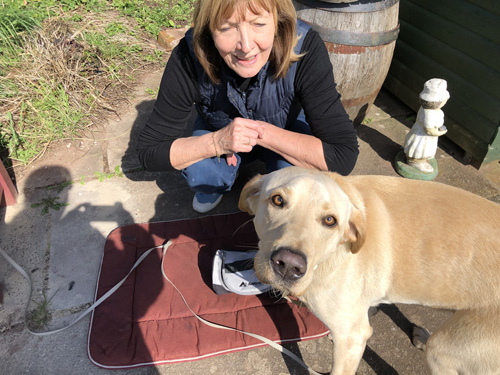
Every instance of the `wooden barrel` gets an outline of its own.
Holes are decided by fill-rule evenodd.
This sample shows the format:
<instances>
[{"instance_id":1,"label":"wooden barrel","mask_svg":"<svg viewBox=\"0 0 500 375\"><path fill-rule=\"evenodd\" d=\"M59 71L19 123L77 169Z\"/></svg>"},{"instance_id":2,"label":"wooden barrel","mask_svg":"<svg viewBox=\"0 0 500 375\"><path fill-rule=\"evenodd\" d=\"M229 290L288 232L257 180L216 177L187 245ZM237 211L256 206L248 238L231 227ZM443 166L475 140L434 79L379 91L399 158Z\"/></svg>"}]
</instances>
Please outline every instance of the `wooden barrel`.
<instances>
[{"instance_id":1,"label":"wooden barrel","mask_svg":"<svg viewBox=\"0 0 500 375\"><path fill-rule=\"evenodd\" d=\"M359 0L354 3L348 2L340 3L336 0L293 0L298 18L309 24L319 33L325 44L329 53L338 90L342 97L342 102L352 121L357 125L362 122L369 108L373 103L380 90L388 72L392 58L399 29L399 0Z\"/></svg>"}]
</instances>

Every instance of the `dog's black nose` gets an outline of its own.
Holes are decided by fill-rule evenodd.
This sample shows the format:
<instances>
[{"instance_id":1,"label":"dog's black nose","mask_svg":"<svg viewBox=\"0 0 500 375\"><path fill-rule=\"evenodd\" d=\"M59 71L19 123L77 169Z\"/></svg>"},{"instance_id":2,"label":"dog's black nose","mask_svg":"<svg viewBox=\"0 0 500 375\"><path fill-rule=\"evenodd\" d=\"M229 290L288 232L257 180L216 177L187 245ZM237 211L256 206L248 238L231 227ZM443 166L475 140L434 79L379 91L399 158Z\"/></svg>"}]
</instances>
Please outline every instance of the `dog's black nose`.
<instances>
[{"instance_id":1,"label":"dog's black nose","mask_svg":"<svg viewBox=\"0 0 500 375\"><path fill-rule=\"evenodd\" d=\"M280 276L286 281L293 282L303 277L307 270L307 262L305 256L302 254L298 253L286 248L282 248L273 252L271 256L271 261L272 267L275 273Z\"/></svg>"}]
</instances>

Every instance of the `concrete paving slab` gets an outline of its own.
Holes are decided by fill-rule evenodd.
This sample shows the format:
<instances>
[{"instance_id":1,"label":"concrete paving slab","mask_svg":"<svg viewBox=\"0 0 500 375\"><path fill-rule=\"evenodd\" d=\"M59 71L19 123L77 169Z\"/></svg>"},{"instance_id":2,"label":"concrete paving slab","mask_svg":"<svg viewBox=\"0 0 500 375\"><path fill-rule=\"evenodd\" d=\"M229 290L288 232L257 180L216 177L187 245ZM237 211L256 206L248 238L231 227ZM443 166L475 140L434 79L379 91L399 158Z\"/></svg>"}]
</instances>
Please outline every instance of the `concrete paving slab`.
<instances>
[{"instance_id":1,"label":"concrete paving slab","mask_svg":"<svg viewBox=\"0 0 500 375\"><path fill-rule=\"evenodd\" d=\"M0 342L0 358L2 358L0 369L4 375L16 375L20 374L37 375L69 374L80 375L101 375L105 374L124 375L139 375L159 374L154 367L128 370L105 370L96 366L88 359L86 347L86 338L88 327L88 319L62 333L44 337L36 337L18 327L3 333Z\"/></svg>"},{"instance_id":2,"label":"concrete paving slab","mask_svg":"<svg viewBox=\"0 0 500 375\"><path fill-rule=\"evenodd\" d=\"M393 167L395 154L400 150L408 129L398 121L390 117L380 121L368 124L362 124L357 127L358 139L360 149L360 153L353 174L367 174L378 175L399 176Z\"/></svg>"},{"instance_id":3,"label":"concrete paving slab","mask_svg":"<svg viewBox=\"0 0 500 375\"><path fill-rule=\"evenodd\" d=\"M41 208L32 208L25 202L40 202L43 196L42 192L36 190L28 196L22 193L21 198L15 206L10 206L5 213L4 221L0 226L0 246L6 252L30 275L32 283L32 299L38 303L43 300L43 294L46 289L46 279L47 263L49 259L49 248L48 235L50 228L50 221L41 214ZM2 257L0 261L0 281L4 289L4 297L3 304L0 304L0 331L4 331L10 327L15 326L23 322L25 306L29 299L29 285L22 275L13 269ZM31 309L35 306L32 302Z\"/></svg>"},{"instance_id":4,"label":"concrete paving slab","mask_svg":"<svg viewBox=\"0 0 500 375\"><path fill-rule=\"evenodd\" d=\"M51 169L44 172L44 169L48 169L52 167L56 167L62 164L71 165L71 173L73 178L78 179L93 176L95 172L99 173L103 172L103 165L102 160L103 154L102 150L103 146L102 142L98 139L103 133L98 131L93 134L93 138L87 138L83 140L56 142L51 149L42 156L43 161L35 162L31 164L26 168L19 169L16 175L17 187L19 191L27 191L35 188L48 186L61 183L67 181L67 176L64 170Z\"/></svg>"},{"instance_id":5,"label":"concrete paving slab","mask_svg":"<svg viewBox=\"0 0 500 375\"><path fill-rule=\"evenodd\" d=\"M369 124L384 120L391 118L406 118L417 115L414 111L396 98L395 98L393 94L383 89L379 93L374 103L368 111L363 122L365 124Z\"/></svg>"},{"instance_id":6,"label":"concrete paving slab","mask_svg":"<svg viewBox=\"0 0 500 375\"><path fill-rule=\"evenodd\" d=\"M132 181L124 177L110 177L102 181L96 180L90 181L83 184L74 184L67 188L63 200L71 203L63 210L51 213L51 220L50 241L51 245L50 254L49 290L51 294L58 291L52 302L53 309L63 309L69 306L78 306L91 302L94 296L96 276L100 266L105 241L109 233L117 227L138 222L147 222L150 218L155 216L155 199L162 191L149 181L146 187L144 183Z\"/></svg>"},{"instance_id":7,"label":"concrete paving slab","mask_svg":"<svg viewBox=\"0 0 500 375\"><path fill-rule=\"evenodd\" d=\"M118 119L113 122L115 126L109 126L107 134L107 149L108 163L110 170L114 170L115 166L120 166L121 169L126 172L142 168L137 156L136 148L139 135L153 109L155 99L150 96L141 95L142 100L138 105L127 108L126 117L123 115L122 119ZM162 78L160 73L150 74L157 79ZM142 87L151 87L149 83L140 86ZM136 118L131 122L128 118Z\"/></svg>"}]
</instances>

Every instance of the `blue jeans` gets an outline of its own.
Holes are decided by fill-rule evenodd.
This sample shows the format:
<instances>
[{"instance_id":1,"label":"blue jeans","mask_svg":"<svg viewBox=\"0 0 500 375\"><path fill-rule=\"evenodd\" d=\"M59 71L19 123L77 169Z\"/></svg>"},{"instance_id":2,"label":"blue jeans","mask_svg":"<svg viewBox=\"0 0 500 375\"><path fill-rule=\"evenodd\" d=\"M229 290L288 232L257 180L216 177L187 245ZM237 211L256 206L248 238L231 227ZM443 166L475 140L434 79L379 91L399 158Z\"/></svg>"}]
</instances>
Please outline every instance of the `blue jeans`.
<instances>
[{"instance_id":1,"label":"blue jeans","mask_svg":"<svg viewBox=\"0 0 500 375\"><path fill-rule=\"evenodd\" d=\"M240 164L245 164L257 160L265 162L267 173L293 165L278 154L272 151L256 145L250 153L235 154L237 161L237 166L232 166L228 165L224 157L219 158L215 157L202 160L182 170L182 175L186 180L189 186L193 191L207 194L220 193L224 193L230 191L235 181ZM301 112L296 121L288 130L304 134L311 134L309 125L306 123L304 114ZM192 136L198 136L215 131L208 126L200 116L195 119Z\"/></svg>"}]
</instances>

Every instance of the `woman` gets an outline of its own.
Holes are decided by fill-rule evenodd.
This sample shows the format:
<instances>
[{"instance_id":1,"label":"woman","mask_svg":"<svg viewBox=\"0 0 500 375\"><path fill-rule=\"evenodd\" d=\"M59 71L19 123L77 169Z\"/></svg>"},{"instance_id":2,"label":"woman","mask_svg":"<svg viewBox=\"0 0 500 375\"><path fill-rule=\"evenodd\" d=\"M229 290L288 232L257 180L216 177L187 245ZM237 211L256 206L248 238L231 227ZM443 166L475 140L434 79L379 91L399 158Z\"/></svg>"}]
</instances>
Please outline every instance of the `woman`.
<instances>
[{"instance_id":1,"label":"woman","mask_svg":"<svg viewBox=\"0 0 500 375\"><path fill-rule=\"evenodd\" d=\"M336 90L331 64L324 44L316 32L302 22L297 22L292 0L197 0L194 13L194 28L190 29L174 50L165 69L155 107L139 139L139 157L145 168L151 171L181 170L190 188L195 191L192 207L199 212L208 212L220 202L223 193L231 189L242 161L258 158L265 162L268 172L292 165L338 172L345 175L352 171L358 155L357 137L353 126L341 104L340 96ZM190 136L185 136L189 125L189 116L194 103L198 114Z\"/></svg>"}]
</instances>

